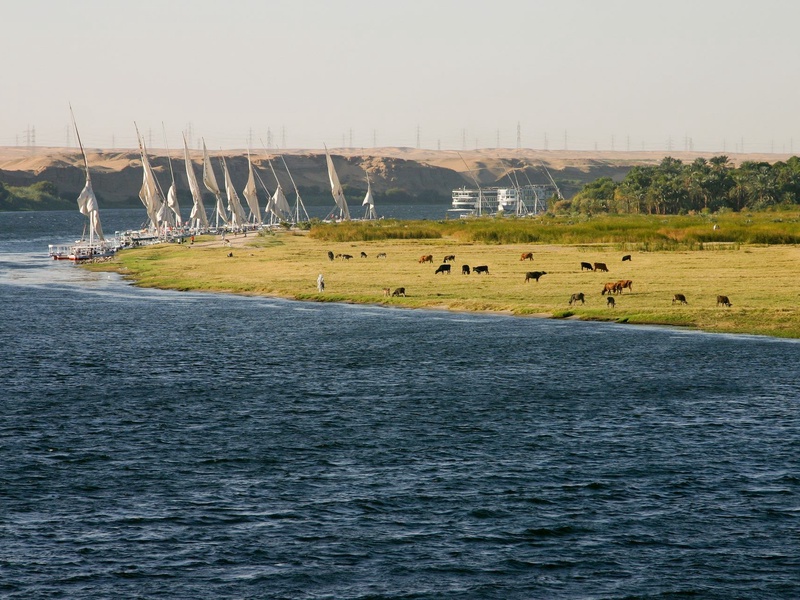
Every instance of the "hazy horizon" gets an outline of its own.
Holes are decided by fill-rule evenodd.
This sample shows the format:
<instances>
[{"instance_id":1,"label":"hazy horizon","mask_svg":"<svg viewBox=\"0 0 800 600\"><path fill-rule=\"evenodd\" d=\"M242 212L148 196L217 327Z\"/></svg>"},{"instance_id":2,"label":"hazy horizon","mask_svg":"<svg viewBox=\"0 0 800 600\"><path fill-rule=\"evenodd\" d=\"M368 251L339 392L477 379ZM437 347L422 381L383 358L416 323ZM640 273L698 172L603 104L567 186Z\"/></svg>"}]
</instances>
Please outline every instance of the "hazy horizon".
<instances>
[{"instance_id":1,"label":"hazy horizon","mask_svg":"<svg viewBox=\"0 0 800 600\"><path fill-rule=\"evenodd\" d=\"M667 5L618 0L604 2L503 0L473 8L452 0L410 1L396 5L356 0L271 1L235 0L225 5L206 0L140 1L135 6L91 0L74 3L11 0L5 8L6 31L0 45L6 58L6 88L0 119L0 146L76 146L68 109L71 102L86 146L108 148L136 148L134 121L153 147L164 147L163 122L169 146L176 150L185 131L194 150L202 136L210 149L271 146L294 148L398 146L458 150L499 147L562 150L674 151L792 153L800 134L793 118L800 92L788 66L800 49L794 26L800 16L800 4L784 0L755 3L712 0L700 3L677 0Z\"/></svg>"}]
</instances>

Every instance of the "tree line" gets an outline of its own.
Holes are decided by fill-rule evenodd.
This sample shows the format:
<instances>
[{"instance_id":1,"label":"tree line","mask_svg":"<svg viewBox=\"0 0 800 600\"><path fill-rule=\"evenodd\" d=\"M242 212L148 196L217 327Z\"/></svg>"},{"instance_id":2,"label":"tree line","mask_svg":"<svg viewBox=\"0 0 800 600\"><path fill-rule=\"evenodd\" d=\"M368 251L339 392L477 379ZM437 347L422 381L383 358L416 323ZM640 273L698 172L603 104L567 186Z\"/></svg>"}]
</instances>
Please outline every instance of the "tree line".
<instances>
[{"instance_id":1,"label":"tree line","mask_svg":"<svg viewBox=\"0 0 800 600\"><path fill-rule=\"evenodd\" d=\"M800 205L800 158L795 156L775 163L746 161L735 167L727 156L721 155L709 159L699 158L687 164L678 159L665 156L658 165L634 166L619 183L606 176L587 184L571 199L554 202L553 209L557 212L603 213L684 214L693 211L717 212L722 209L740 210L762 210L781 205Z\"/></svg>"}]
</instances>

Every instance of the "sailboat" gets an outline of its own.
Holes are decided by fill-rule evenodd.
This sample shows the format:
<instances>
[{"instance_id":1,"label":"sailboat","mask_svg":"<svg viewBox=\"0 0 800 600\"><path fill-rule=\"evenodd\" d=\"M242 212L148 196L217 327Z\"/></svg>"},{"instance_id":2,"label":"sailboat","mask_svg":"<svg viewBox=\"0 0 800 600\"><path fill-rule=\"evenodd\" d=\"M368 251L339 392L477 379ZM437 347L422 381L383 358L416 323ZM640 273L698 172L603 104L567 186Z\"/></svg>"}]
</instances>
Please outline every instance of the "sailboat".
<instances>
[{"instance_id":1,"label":"sailboat","mask_svg":"<svg viewBox=\"0 0 800 600\"><path fill-rule=\"evenodd\" d=\"M281 159L293 185L296 196L294 215L294 222L298 224L301 220L310 221L309 217L301 198L299 190L293 178L283 155L281 155ZM305 219L301 219L301 209Z\"/></svg>"},{"instance_id":2,"label":"sailboat","mask_svg":"<svg viewBox=\"0 0 800 600\"><path fill-rule=\"evenodd\" d=\"M193 206L190 215L190 226L196 230L207 229L209 224L202 198L202 194L191 161L185 135L183 136L184 145L184 154L187 177L193 200Z\"/></svg>"},{"instance_id":3,"label":"sailboat","mask_svg":"<svg viewBox=\"0 0 800 600\"><path fill-rule=\"evenodd\" d=\"M331 186L332 195L339 212L338 220L349 220L351 219L345 196L334 165L326 146L325 145L325 150L328 169L328 173Z\"/></svg>"},{"instance_id":4,"label":"sailboat","mask_svg":"<svg viewBox=\"0 0 800 600\"><path fill-rule=\"evenodd\" d=\"M165 144L167 151L167 155L171 178L171 185L167 193L166 208L173 212L175 225L179 227L182 225L182 218L180 213L180 209L177 196L177 188L173 169L165 129L164 132ZM173 220L172 217L165 214L166 219L168 216L170 222Z\"/></svg>"},{"instance_id":5,"label":"sailboat","mask_svg":"<svg viewBox=\"0 0 800 600\"><path fill-rule=\"evenodd\" d=\"M49 255L54 259L63 259L67 258L74 261L78 261L114 255L118 247L106 241L103 233L100 219L98 202L93 190L86 153L83 147L71 106L70 112L84 163L85 171L85 185L77 199L79 212L88 218L89 238L80 240L72 245L49 245Z\"/></svg>"},{"instance_id":6,"label":"sailboat","mask_svg":"<svg viewBox=\"0 0 800 600\"><path fill-rule=\"evenodd\" d=\"M223 165L226 193L228 201L228 209L230 212L230 219L229 224L235 229L244 226L247 220L238 195L233 185L227 165L224 156L221 159Z\"/></svg>"},{"instance_id":7,"label":"sailboat","mask_svg":"<svg viewBox=\"0 0 800 600\"><path fill-rule=\"evenodd\" d=\"M250 210L250 222L257 226L262 225L262 220L260 208L258 202L257 192L252 162L250 158L250 153L248 148L248 164L249 174L247 182L243 191L246 201Z\"/></svg>"},{"instance_id":8,"label":"sailboat","mask_svg":"<svg viewBox=\"0 0 800 600\"><path fill-rule=\"evenodd\" d=\"M268 161L271 170L276 181L277 188L267 205L267 210L271 215L270 219L272 224L278 221L287 220L291 218L291 210L281 185L271 161L268 156Z\"/></svg>"},{"instance_id":9,"label":"sailboat","mask_svg":"<svg viewBox=\"0 0 800 600\"><path fill-rule=\"evenodd\" d=\"M365 212L364 219L377 219L377 216L375 208L373 195L371 189L371 185L368 172L365 171L367 179L368 187L367 192L361 206L366 206Z\"/></svg>"},{"instance_id":10,"label":"sailboat","mask_svg":"<svg viewBox=\"0 0 800 600\"><path fill-rule=\"evenodd\" d=\"M143 169L143 179L142 186L139 193L139 197L146 210L150 222L148 227L152 235L157 234L164 216L163 209L164 201L147 155L146 146L139 133L138 126L134 123L136 129Z\"/></svg>"},{"instance_id":11,"label":"sailboat","mask_svg":"<svg viewBox=\"0 0 800 600\"><path fill-rule=\"evenodd\" d=\"M216 205L215 210L216 214L215 221L215 227L219 229L219 221L221 218L224 224L228 224L228 218L222 200L221 192L216 179L211 162L204 140L202 141L204 154L203 163L203 182L206 188L215 195L216 201Z\"/></svg>"}]
</instances>

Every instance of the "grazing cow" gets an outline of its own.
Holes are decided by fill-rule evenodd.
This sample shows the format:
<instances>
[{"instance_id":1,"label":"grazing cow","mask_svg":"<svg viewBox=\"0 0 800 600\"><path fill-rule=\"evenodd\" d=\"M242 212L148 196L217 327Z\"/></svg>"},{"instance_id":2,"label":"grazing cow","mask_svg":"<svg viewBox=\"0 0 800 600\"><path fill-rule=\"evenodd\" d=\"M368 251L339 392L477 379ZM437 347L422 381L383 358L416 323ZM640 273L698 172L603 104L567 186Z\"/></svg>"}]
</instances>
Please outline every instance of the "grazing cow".
<instances>
[{"instance_id":1,"label":"grazing cow","mask_svg":"<svg viewBox=\"0 0 800 600\"><path fill-rule=\"evenodd\" d=\"M547 274L546 272L535 271L533 272L527 272L525 275L525 282L527 283L530 279L534 279L537 283L540 277Z\"/></svg>"},{"instance_id":2,"label":"grazing cow","mask_svg":"<svg viewBox=\"0 0 800 600\"><path fill-rule=\"evenodd\" d=\"M608 269L605 263L602 263L597 262L593 263L594 271L599 271L608 272Z\"/></svg>"},{"instance_id":3,"label":"grazing cow","mask_svg":"<svg viewBox=\"0 0 800 600\"><path fill-rule=\"evenodd\" d=\"M579 301L583 304L585 304L585 298L584 293L573 293L570 298L569 303L571 305Z\"/></svg>"},{"instance_id":4,"label":"grazing cow","mask_svg":"<svg viewBox=\"0 0 800 600\"><path fill-rule=\"evenodd\" d=\"M627 288L628 290L632 292L632 280L621 280L617 282L617 283L619 287L618 291L622 294L623 289Z\"/></svg>"},{"instance_id":5,"label":"grazing cow","mask_svg":"<svg viewBox=\"0 0 800 600\"><path fill-rule=\"evenodd\" d=\"M328 251L327 254L328 257L330 261L333 261L334 259L334 255L332 251Z\"/></svg>"},{"instance_id":6,"label":"grazing cow","mask_svg":"<svg viewBox=\"0 0 800 600\"><path fill-rule=\"evenodd\" d=\"M585 262L581 262L581 271L586 270L592 271L594 270L591 263Z\"/></svg>"},{"instance_id":7,"label":"grazing cow","mask_svg":"<svg viewBox=\"0 0 800 600\"><path fill-rule=\"evenodd\" d=\"M631 255L625 255L622 257L622 261L631 261Z\"/></svg>"},{"instance_id":8,"label":"grazing cow","mask_svg":"<svg viewBox=\"0 0 800 600\"><path fill-rule=\"evenodd\" d=\"M455 255L448 255L444 257L443 262L447 263L447 262L451 261L455 261Z\"/></svg>"},{"instance_id":9,"label":"grazing cow","mask_svg":"<svg viewBox=\"0 0 800 600\"><path fill-rule=\"evenodd\" d=\"M462 265L462 275L470 275L470 266L468 265Z\"/></svg>"},{"instance_id":10,"label":"grazing cow","mask_svg":"<svg viewBox=\"0 0 800 600\"><path fill-rule=\"evenodd\" d=\"M484 273L489 274L489 267L484 265L482 266L477 266L473 267L472 271L477 274Z\"/></svg>"},{"instance_id":11,"label":"grazing cow","mask_svg":"<svg viewBox=\"0 0 800 600\"><path fill-rule=\"evenodd\" d=\"M381 258L386 258L386 253L382 252L376 255L376 258L380 259Z\"/></svg>"},{"instance_id":12,"label":"grazing cow","mask_svg":"<svg viewBox=\"0 0 800 600\"><path fill-rule=\"evenodd\" d=\"M451 269L451 265L449 264L442 264L436 269L435 274L442 273L450 274Z\"/></svg>"},{"instance_id":13,"label":"grazing cow","mask_svg":"<svg viewBox=\"0 0 800 600\"><path fill-rule=\"evenodd\" d=\"M397 297L401 296L405 297L406 295L406 291L404 287L398 287L400 288L396 288L392 294L393 297Z\"/></svg>"},{"instance_id":14,"label":"grazing cow","mask_svg":"<svg viewBox=\"0 0 800 600\"><path fill-rule=\"evenodd\" d=\"M427 263L425 262L433 263L433 256L431 255L424 255L420 257L419 262L420 263Z\"/></svg>"},{"instance_id":15,"label":"grazing cow","mask_svg":"<svg viewBox=\"0 0 800 600\"><path fill-rule=\"evenodd\" d=\"M335 256L335 258L341 258L342 256L342 254L341 253L337 253Z\"/></svg>"},{"instance_id":16,"label":"grazing cow","mask_svg":"<svg viewBox=\"0 0 800 600\"><path fill-rule=\"evenodd\" d=\"M342 254L341 256L342 260L349 260L353 258L353 256L348 254Z\"/></svg>"},{"instance_id":17,"label":"grazing cow","mask_svg":"<svg viewBox=\"0 0 800 600\"><path fill-rule=\"evenodd\" d=\"M675 293L671 304L675 304L677 302L680 304L688 304L688 303L684 294L677 293L676 295Z\"/></svg>"},{"instance_id":18,"label":"grazing cow","mask_svg":"<svg viewBox=\"0 0 800 600\"><path fill-rule=\"evenodd\" d=\"M610 294L616 292L616 291L618 287L618 282L608 282L604 284L604 287L600 294L604 296L607 292L610 296Z\"/></svg>"},{"instance_id":19,"label":"grazing cow","mask_svg":"<svg viewBox=\"0 0 800 600\"><path fill-rule=\"evenodd\" d=\"M389 297L391 293L391 288L383 288L383 296L385 297Z\"/></svg>"},{"instance_id":20,"label":"grazing cow","mask_svg":"<svg viewBox=\"0 0 800 600\"><path fill-rule=\"evenodd\" d=\"M233 253L231 252L227 254L227 257L233 257Z\"/></svg>"},{"instance_id":21,"label":"grazing cow","mask_svg":"<svg viewBox=\"0 0 800 600\"><path fill-rule=\"evenodd\" d=\"M528 260L532 261L533 259L533 254L532 252L528 252L526 253L522 253L521 256L520 260Z\"/></svg>"},{"instance_id":22,"label":"grazing cow","mask_svg":"<svg viewBox=\"0 0 800 600\"><path fill-rule=\"evenodd\" d=\"M612 296L608 296L607 299L607 307L615 308L615 300Z\"/></svg>"},{"instance_id":23,"label":"grazing cow","mask_svg":"<svg viewBox=\"0 0 800 600\"><path fill-rule=\"evenodd\" d=\"M360 257L363 258L367 258L367 254L365 252L361 251L360 253Z\"/></svg>"},{"instance_id":24,"label":"grazing cow","mask_svg":"<svg viewBox=\"0 0 800 600\"><path fill-rule=\"evenodd\" d=\"M717 298L717 306L722 305L727 307L731 307L733 305L732 304L727 296L723 295L718 295Z\"/></svg>"}]
</instances>

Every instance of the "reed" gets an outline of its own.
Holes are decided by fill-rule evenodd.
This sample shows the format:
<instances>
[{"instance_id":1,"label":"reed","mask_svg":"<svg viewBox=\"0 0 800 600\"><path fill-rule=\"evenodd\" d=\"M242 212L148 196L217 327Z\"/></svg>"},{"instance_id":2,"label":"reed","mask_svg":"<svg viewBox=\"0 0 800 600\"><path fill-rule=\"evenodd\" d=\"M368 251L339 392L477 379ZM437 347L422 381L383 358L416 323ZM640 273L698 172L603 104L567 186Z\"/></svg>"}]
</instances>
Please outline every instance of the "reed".
<instances>
[{"instance_id":1,"label":"reed","mask_svg":"<svg viewBox=\"0 0 800 600\"><path fill-rule=\"evenodd\" d=\"M608 236L606 244L570 231L566 225L541 227L563 228L566 238L583 240L575 244L533 243L482 243L447 232L469 231L473 224L421 222L408 228L418 232L423 226L437 228L438 236L421 239L381 239L337 241L309 233L283 232L263 237L249 237L244 246L229 248L216 241L193 245L163 245L122 251L114 261L87 268L116 270L142 286L284 297L303 300L363 303L412 308L499 312L509 314L682 326L718 332L734 332L800 338L800 280L797 276L800 251L794 244L763 245L724 241L690 242L657 236L648 250L630 249L645 242L638 236ZM605 282L632 279L634 291L616 295L616 308L608 308L601 291ZM444 255L455 254L451 275L433 275ZM461 275L462 265L489 265L490 275ZM606 262L609 273L580 271L580 262ZM406 287L407 297L384 297L382 288ZM524 281L525 271L547 271L538 283ZM568 305L571 293L584 292L586 304ZM717 294L729 295L732 308L716 307ZM355 256L349 261L327 259L327 251ZM319 295L315 284L318 273L323 273L327 289ZM674 293L686 294L689 305L672 305ZM419 264L419 257L431 253L435 264ZM520 261L521 252L534 252L534 261ZM516 223L501 223L497 227L519 228ZM359 231L361 224L351 224L346 231ZM632 254L632 261L621 262L622 254ZM386 253L386 259L376 259L377 253ZM399 222L387 229L397 232ZM719 232L730 226L722 223ZM362 250L368 258L358 258Z\"/></svg>"}]
</instances>

